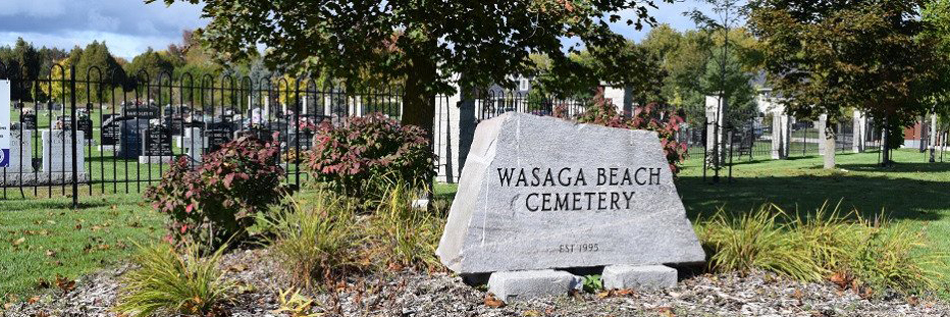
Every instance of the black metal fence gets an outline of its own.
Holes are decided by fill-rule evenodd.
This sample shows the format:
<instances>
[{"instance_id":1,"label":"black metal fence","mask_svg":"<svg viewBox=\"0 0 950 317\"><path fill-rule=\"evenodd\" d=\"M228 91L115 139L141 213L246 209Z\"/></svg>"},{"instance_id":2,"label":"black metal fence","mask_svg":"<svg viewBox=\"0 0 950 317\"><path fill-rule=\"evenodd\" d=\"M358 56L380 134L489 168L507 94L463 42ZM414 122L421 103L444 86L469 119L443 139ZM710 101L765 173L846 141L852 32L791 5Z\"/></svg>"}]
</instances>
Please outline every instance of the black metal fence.
<instances>
[{"instance_id":1,"label":"black metal fence","mask_svg":"<svg viewBox=\"0 0 950 317\"><path fill-rule=\"evenodd\" d=\"M118 79L91 67L83 78L77 78L75 69L54 65L51 77L11 82L12 100L10 166L0 169L0 187L3 199L35 197L90 196L105 193L125 193L140 192L159 179L175 158L184 155L194 164L200 164L202 157L243 133L252 133L263 138L270 138L276 133L281 148L280 163L287 173L288 181L299 185L308 176L301 166L301 154L310 148L316 127L322 122L338 123L342 118L378 112L395 119L401 119L403 90L398 87L350 90L330 82L319 82L310 78L259 78L182 74L175 77L165 72L154 78L143 72L132 78ZM453 112L445 96L436 96L436 107ZM447 140L436 134L432 140L433 147L443 147ZM5 70L0 68L0 78L7 78ZM444 123L437 119L436 125Z\"/></svg>"}]
</instances>

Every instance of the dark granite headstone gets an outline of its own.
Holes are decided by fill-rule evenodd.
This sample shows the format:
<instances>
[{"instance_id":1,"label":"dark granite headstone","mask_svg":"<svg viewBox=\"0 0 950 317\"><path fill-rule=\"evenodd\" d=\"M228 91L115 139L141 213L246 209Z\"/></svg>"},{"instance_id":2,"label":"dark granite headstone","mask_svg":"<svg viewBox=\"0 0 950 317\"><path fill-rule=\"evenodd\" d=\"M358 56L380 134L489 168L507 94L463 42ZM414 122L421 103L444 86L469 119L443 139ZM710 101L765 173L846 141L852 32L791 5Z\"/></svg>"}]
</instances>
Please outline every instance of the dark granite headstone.
<instances>
[{"instance_id":1,"label":"dark granite headstone","mask_svg":"<svg viewBox=\"0 0 950 317\"><path fill-rule=\"evenodd\" d=\"M112 114L104 114L103 117L103 122L101 131L102 135L100 140L102 145L113 146L117 144L119 139L120 131L120 121L116 120L117 116Z\"/></svg>"},{"instance_id":2,"label":"dark granite headstone","mask_svg":"<svg viewBox=\"0 0 950 317\"><path fill-rule=\"evenodd\" d=\"M22 125L23 130L35 130L37 127L37 118L36 114L24 114L20 117L20 121Z\"/></svg>"},{"instance_id":3,"label":"dark granite headstone","mask_svg":"<svg viewBox=\"0 0 950 317\"><path fill-rule=\"evenodd\" d=\"M133 120L122 120L119 122L120 130L120 150L117 152L116 157L124 159L135 159L142 155L142 135L148 128L148 120Z\"/></svg>"},{"instance_id":4,"label":"dark granite headstone","mask_svg":"<svg viewBox=\"0 0 950 317\"><path fill-rule=\"evenodd\" d=\"M215 152L232 139L235 130L231 122L216 122L208 124L208 128L204 135L208 138L208 153Z\"/></svg>"},{"instance_id":5,"label":"dark granite headstone","mask_svg":"<svg viewBox=\"0 0 950 317\"><path fill-rule=\"evenodd\" d=\"M172 134L170 129L162 127L151 127L145 131L145 135L143 147L143 156L155 157L168 156L173 156L172 145Z\"/></svg>"},{"instance_id":6,"label":"dark granite headstone","mask_svg":"<svg viewBox=\"0 0 950 317\"><path fill-rule=\"evenodd\" d=\"M82 117L78 119L78 130L83 131L85 140L93 140L93 121L88 117Z\"/></svg>"}]
</instances>

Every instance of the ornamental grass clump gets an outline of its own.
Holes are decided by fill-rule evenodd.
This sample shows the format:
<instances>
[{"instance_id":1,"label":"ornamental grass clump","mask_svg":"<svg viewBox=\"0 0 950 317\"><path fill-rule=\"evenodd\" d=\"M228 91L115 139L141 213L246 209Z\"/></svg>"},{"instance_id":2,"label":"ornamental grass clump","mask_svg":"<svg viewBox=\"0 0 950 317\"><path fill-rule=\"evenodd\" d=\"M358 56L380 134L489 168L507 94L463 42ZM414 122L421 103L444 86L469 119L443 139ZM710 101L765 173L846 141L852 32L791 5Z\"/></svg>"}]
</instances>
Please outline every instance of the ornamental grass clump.
<instances>
[{"instance_id":1,"label":"ornamental grass clump","mask_svg":"<svg viewBox=\"0 0 950 317\"><path fill-rule=\"evenodd\" d=\"M940 272L947 268L947 253L930 252L923 232L913 230L905 224L893 224L881 218L871 221L863 218L856 212L842 213L839 205L832 209L827 203L811 214L791 216L776 206L767 205L750 213L731 215L721 210L709 220L697 221L696 231L709 255L710 270L722 272L763 270L787 276L801 281L814 282L828 279L844 288L849 288L867 296L892 292L904 294L915 294L934 291L947 286L940 284L944 277Z\"/></svg>"},{"instance_id":2,"label":"ornamental grass clump","mask_svg":"<svg viewBox=\"0 0 950 317\"><path fill-rule=\"evenodd\" d=\"M697 234L710 255L709 266L713 271L728 272L733 271L746 272L757 270L765 270L805 281L817 281L823 278L821 267L810 255L800 234L794 234L788 224L781 223L780 217L784 216L784 212L774 206L764 207L758 211L733 217L721 210L712 219L699 223Z\"/></svg>"},{"instance_id":3,"label":"ornamental grass clump","mask_svg":"<svg viewBox=\"0 0 950 317\"><path fill-rule=\"evenodd\" d=\"M373 253L379 254L389 266L428 269L439 267L440 263L434 254L436 250L444 223L444 217L438 213L437 209L413 208L413 201L419 197L410 187L401 182L390 187L383 201L379 205L377 211L372 218L372 234L376 247Z\"/></svg>"},{"instance_id":4,"label":"ornamental grass clump","mask_svg":"<svg viewBox=\"0 0 950 317\"><path fill-rule=\"evenodd\" d=\"M269 224L272 235L268 241L277 260L296 286L311 289L320 286L318 282L329 277L360 269L356 261L356 250L365 238L359 235L360 224L356 216L355 207L346 200L325 192L321 192L309 198L306 206L294 203L292 208L279 213Z\"/></svg>"},{"instance_id":5,"label":"ornamental grass clump","mask_svg":"<svg viewBox=\"0 0 950 317\"><path fill-rule=\"evenodd\" d=\"M308 289L321 289L345 277L368 273L382 273L404 269L432 270L440 266L435 253L444 223L444 213L426 208L414 208L412 204L418 195L410 186L398 183L383 190L385 199L371 202L374 213L362 213L359 209L366 206L347 196L327 191L321 191L296 198L290 207L266 223L270 237L267 241L276 260L295 286Z\"/></svg>"},{"instance_id":6,"label":"ornamental grass clump","mask_svg":"<svg viewBox=\"0 0 950 317\"><path fill-rule=\"evenodd\" d=\"M223 312L221 305L229 299L229 291L233 289L233 284L225 279L218 267L218 263L224 251L223 247L206 258L201 258L197 247L190 245L180 250L166 243L160 243L148 246L140 246L138 254L134 255L132 262L136 267L122 276L117 305L114 310L121 314L130 316L181 315L217 316Z\"/></svg>"}]
</instances>

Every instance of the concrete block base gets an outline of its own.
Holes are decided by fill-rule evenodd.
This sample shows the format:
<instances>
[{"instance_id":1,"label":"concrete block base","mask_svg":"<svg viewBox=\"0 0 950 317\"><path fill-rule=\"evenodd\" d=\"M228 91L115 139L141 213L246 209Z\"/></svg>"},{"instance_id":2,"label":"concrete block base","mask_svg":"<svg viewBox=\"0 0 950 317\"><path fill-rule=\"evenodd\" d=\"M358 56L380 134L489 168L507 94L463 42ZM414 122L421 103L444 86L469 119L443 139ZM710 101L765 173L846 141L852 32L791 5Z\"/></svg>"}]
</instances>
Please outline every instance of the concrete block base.
<instances>
[{"instance_id":1,"label":"concrete block base","mask_svg":"<svg viewBox=\"0 0 950 317\"><path fill-rule=\"evenodd\" d=\"M677 270L663 265L643 266L615 265L605 267L602 277L605 289L624 289L651 290L671 288L675 286L677 282L678 274Z\"/></svg>"},{"instance_id":2,"label":"concrete block base","mask_svg":"<svg viewBox=\"0 0 950 317\"><path fill-rule=\"evenodd\" d=\"M139 164L173 164L176 160L176 156L139 156Z\"/></svg>"},{"instance_id":3,"label":"concrete block base","mask_svg":"<svg viewBox=\"0 0 950 317\"><path fill-rule=\"evenodd\" d=\"M534 271L495 272L491 274L488 283L488 291L496 296L496 298L505 302L509 302L541 297L568 295L573 290L580 290L583 286L583 278L563 271L547 270L537 270Z\"/></svg>"}]
</instances>

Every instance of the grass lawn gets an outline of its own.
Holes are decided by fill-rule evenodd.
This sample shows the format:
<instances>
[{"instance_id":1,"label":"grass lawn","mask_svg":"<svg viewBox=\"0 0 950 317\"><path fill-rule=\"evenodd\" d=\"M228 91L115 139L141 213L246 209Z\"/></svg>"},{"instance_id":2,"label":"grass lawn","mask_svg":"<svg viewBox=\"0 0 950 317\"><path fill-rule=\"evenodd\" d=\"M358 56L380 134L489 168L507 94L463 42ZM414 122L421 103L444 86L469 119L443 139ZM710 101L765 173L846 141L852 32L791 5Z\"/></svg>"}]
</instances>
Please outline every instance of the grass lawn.
<instances>
[{"instance_id":1,"label":"grass lawn","mask_svg":"<svg viewBox=\"0 0 950 317\"><path fill-rule=\"evenodd\" d=\"M823 157L815 156L779 161L738 161L733 169L734 183L711 184L703 181L702 158L691 159L686 163L677 185L691 220L712 215L721 207L732 213L747 212L766 203L774 203L790 213L801 212L813 212L827 202L833 206L839 203L845 211L855 210L868 219L883 214L892 221L905 222L924 232L934 252L950 252L950 163L928 163L925 154L910 150L894 151L895 166L890 168L877 167L878 153L840 154L836 156L838 167L834 172L822 169ZM950 271L945 271L946 276L950 279Z\"/></svg>"},{"instance_id":2,"label":"grass lawn","mask_svg":"<svg viewBox=\"0 0 950 317\"><path fill-rule=\"evenodd\" d=\"M135 248L134 244L159 239L163 234L162 217L143 203L141 194L84 197L82 210L70 210L71 201L67 198L0 201L0 295L11 294L23 295L35 292L41 279L55 284L55 276L60 275L73 279L102 267L124 260Z\"/></svg>"},{"instance_id":3,"label":"grass lawn","mask_svg":"<svg viewBox=\"0 0 950 317\"><path fill-rule=\"evenodd\" d=\"M152 210L138 193L85 196L85 188L80 188L82 209L71 210L71 199L64 197L55 198L23 199L0 200L0 297L0 305L5 301L7 293L22 297L37 292L40 279L54 283L57 274L72 279L124 260L135 251L135 243L146 243L159 240L164 234L164 216ZM452 199L456 190L456 185L437 184L435 190L439 199ZM58 185L54 190L54 197L60 193ZM307 197L308 193L303 191L299 197ZM19 191L11 197L19 197Z\"/></svg>"}]
</instances>

